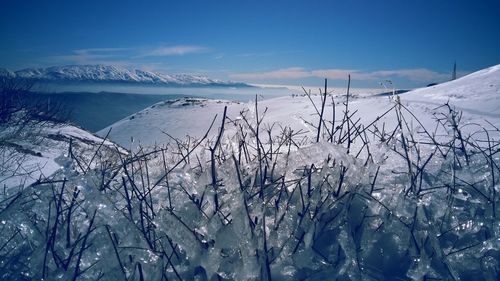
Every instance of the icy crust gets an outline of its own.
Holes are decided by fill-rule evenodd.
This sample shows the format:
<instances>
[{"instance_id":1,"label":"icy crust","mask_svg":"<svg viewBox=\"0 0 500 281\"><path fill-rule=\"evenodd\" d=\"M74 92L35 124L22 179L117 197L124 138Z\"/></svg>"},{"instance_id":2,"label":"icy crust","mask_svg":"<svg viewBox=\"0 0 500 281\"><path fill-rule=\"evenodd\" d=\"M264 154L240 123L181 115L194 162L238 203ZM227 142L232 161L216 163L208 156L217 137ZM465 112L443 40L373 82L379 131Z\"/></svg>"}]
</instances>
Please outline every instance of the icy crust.
<instances>
[{"instance_id":1,"label":"icy crust","mask_svg":"<svg viewBox=\"0 0 500 281\"><path fill-rule=\"evenodd\" d=\"M84 170L91 158L74 158L68 155L56 159L62 168L54 181L34 185L20 193L2 193L0 209L1 249L0 273L3 279L58 279L103 280L130 279L159 280L163 279L202 280L420 280L428 278L451 280L496 280L499 271L500 227L498 216L498 158L490 149L499 147L496 142L474 146L470 138L465 152L461 152L455 130L434 144L422 133L408 126L388 128L386 134L371 133L369 151L358 136L352 144L328 142L326 137L316 144L314 134L294 135L291 129L284 129L282 134L267 133L268 126L259 127L255 112L248 111L239 118L228 122L219 147L214 149L217 138L180 140L162 148L152 148L128 155L107 156ZM443 128L455 120L446 109ZM404 113L403 108L396 105L397 115ZM407 123L414 117L406 113ZM410 172L407 159L413 161Z\"/></svg>"}]
</instances>

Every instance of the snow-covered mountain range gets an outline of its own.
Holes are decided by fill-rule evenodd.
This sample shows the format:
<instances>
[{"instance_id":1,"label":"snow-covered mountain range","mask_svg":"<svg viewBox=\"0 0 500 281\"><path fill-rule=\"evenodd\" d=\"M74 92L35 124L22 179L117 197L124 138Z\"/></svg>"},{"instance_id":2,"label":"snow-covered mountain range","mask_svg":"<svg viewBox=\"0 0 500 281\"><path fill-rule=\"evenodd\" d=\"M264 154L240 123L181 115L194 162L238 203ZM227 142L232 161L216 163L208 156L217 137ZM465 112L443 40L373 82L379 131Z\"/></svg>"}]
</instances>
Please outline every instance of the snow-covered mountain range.
<instances>
[{"instance_id":1,"label":"snow-covered mountain range","mask_svg":"<svg viewBox=\"0 0 500 281\"><path fill-rule=\"evenodd\" d=\"M26 79L35 81L60 83L89 82L119 83L138 84L166 86L208 86L231 87L248 87L249 85L240 82L226 81L219 80L197 75L181 74L166 74L136 69L128 69L116 66L102 65L70 65L68 66L56 66L44 68L29 68L16 71L12 71L7 69L0 69L0 77L4 77Z\"/></svg>"}]
</instances>

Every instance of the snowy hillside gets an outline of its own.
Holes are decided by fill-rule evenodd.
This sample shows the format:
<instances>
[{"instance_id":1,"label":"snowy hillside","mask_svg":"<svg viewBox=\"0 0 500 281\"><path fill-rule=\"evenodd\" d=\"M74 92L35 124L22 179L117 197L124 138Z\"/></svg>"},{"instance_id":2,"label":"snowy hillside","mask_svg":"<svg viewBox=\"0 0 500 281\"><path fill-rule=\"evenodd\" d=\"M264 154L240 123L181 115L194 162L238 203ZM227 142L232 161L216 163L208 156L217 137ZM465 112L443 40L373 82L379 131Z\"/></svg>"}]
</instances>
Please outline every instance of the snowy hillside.
<instances>
[{"instance_id":1,"label":"snowy hillside","mask_svg":"<svg viewBox=\"0 0 500 281\"><path fill-rule=\"evenodd\" d=\"M94 168L96 164L104 158L110 157L118 151L118 152L126 155L127 151L111 142L98 137L82 129L69 125L59 124L49 128L44 128L27 138L20 138L14 141L10 141L7 145L2 142L0 151L2 159L0 173L0 184L3 188L16 190L20 188L26 187L35 182L47 180L63 169L70 152L86 162L93 157L97 157L87 168Z\"/></svg>"},{"instance_id":2,"label":"snowy hillside","mask_svg":"<svg viewBox=\"0 0 500 281\"><path fill-rule=\"evenodd\" d=\"M105 128L97 133L104 136L111 127L110 139L128 148L134 148L139 145L146 146L165 143L173 139L170 138L200 137L203 136L210 126L214 118L218 115L215 121L219 124L225 106L228 106L228 116L237 116L244 107L242 103L238 102L192 98L180 98L182 99L170 100L158 103L121 120L112 125ZM215 129L211 131L212 136Z\"/></svg>"},{"instance_id":3,"label":"snowy hillside","mask_svg":"<svg viewBox=\"0 0 500 281\"><path fill-rule=\"evenodd\" d=\"M66 139L68 134L84 142L81 150L54 159L61 168L50 181L38 182L19 191L8 189L0 194L0 279L11 280L275 280L476 280L497 281L500 274L500 187L500 117L495 112L499 102L500 66L495 66L454 81L396 96L333 95L293 96L244 103L188 98L158 103L118 122L99 133L132 150L126 154L108 143L71 128L63 129L57 139Z\"/></svg>"},{"instance_id":4,"label":"snowy hillside","mask_svg":"<svg viewBox=\"0 0 500 281\"><path fill-rule=\"evenodd\" d=\"M242 83L212 79L202 76L183 74L165 74L135 69L131 70L115 66L99 65L71 65L67 66L57 66L45 68L29 68L13 72L5 69L0 69L0 76L14 77L36 81L61 83L74 82L95 82L118 83L140 84L166 86L219 86L246 87L246 84Z\"/></svg>"},{"instance_id":5,"label":"snowy hillside","mask_svg":"<svg viewBox=\"0 0 500 281\"><path fill-rule=\"evenodd\" d=\"M426 104L430 107L433 105L438 106L448 101L459 109L464 111L468 115L474 115L479 118L497 120L500 118L500 64L492 67L473 73L459 79L434 86L415 90L407 93L402 96L403 100L410 102L416 102Z\"/></svg>"},{"instance_id":6,"label":"snowy hillside","mask_svg":"<svg viewBox=\"0 0 500 281\"><path fill-rule=\"evenodd\" d=\"M109 127L113 128L110 138L125 147L131 147L131 138L136 144L149 145L171 140L165 133L177 138L182 138L188 135L194 137L201 137L207 129L214 116L222 114L224 106L228 104L228 116L232 119L237 118L241 110L254 110L254 100L244 103L189 99L182 99L175 102L162 102L126 118L100 131L100 135L105 134ZM487 69L476 72L462 78L435 86L411 91L400 95L401 102L417 116L424 127L432 127L434 123L433 110L447 102L458 110L463 111L463 120L472 123L484 124L486 119L500 128L500 64ZM268 109L263 122L269 124L278 123L284 126L290 126L296 131L301 130L307 132L316 130L310 125L317 119L315 108L307 96L289 96L262 100L257 103L260 110ZM394 101L390 97L373 95L355 95L350 97L349 105L351 112L358 111L357 116L362 124L368 125L394 105ZM336 120L341 120L343 113L343 103L345 99L345 93L328 98L325 108L325 116L330 117L333 113L331 98L335 101L335 110ZM397 121L393 113L380 118L379 124L384 122L389 126L394 126ZM315 95L311 97L318 107L321 103L320 95ZM211 131L216 134L216 129Z\"/></svg>"}]
</instances>

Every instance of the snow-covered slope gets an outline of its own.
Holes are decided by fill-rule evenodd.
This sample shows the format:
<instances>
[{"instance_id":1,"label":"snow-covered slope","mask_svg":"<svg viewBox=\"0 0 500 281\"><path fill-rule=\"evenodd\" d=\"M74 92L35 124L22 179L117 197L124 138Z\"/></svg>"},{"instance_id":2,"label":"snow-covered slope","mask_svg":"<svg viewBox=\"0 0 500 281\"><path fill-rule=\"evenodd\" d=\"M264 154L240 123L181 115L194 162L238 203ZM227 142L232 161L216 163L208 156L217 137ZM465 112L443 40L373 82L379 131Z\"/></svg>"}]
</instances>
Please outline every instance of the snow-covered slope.
<instances>
[{"instance_id":1,"label":"snow-covered slope","mask_svg":"<svg viewBox=\"0 0 500 281\"><path fill-rule=\"evenodd\" d=\"M146 146L168 142L173 138L184 138L187 136L196 137L200 137L204 135L210 126L216 116L214 128L210 134L215 133L223 114L224 107L228 106L227 116L237 116L244 105L238 102L192 98L181 98L183 99L170 100L158 103L121 120L110 126L98 132L99 135L105 135L111 127L110 138L127 148L133 148L139 146Z\"/></svg>"},{"instance_id":2,"label":"snow-covered slope","mask_svg":"<svg viewBox=\"0 0 500 281\"><path fill-rule=\"evenodd\" d=\"M417 89L407 93L402 96L405 101L422 103L439 106L448 101L453 105L469 114L477 115L486 118L492 118L496 119L500 118L500 64L489 68L478 71L456 80L440 84L432 87Z\"/></svg>"},{"instance_id":3,"label":"snow-covered slope","mask_svg":"<svg viewBox=\"0 0 500 281\"><path fill-rule=\"evenodd\" d=\"M198 99L181 99L157 104L117 123L112 131L112 138L130 146L130 137L143 144L170 141L163 131L178 138L187 134L202 137L217 113L219 117L212 129L212 137L217 133L224 105L229 107L223 137L199 141L188 140L173 142L169 145L138 150L110 161L104 157L99 159L93 169L89 169L93 157L82 166L77 158L63 157L56 159L63 167L53 182L33 185L18 193L0 193L0 259L8 266L0 267L0 276L7 280L44 279L114 280L129 279L158 280L162 279L195 280L429 280L498 280L500 248L499 196L500 186L499 140L488 138L499 132L500 119L481 106L496 106L500 78L497 66L460 80L394 97L380 96L351 96L348 101L344 96L329 96L322 120L325 127L336 132L316 139L320 97L286 97L259 101L258 113L252 100L246 104ZM451 106L440 106L449 100Z\"/></svg>"},{"instance_id":4,"label":"snow-covered slope","mask_svg":"<svg viewBox=\"0 0 500 281\"><path fill-rule=\"evenodd\" d=\"M60 170L64 168L65 163L69 157L77 156L81 162L83 168L93 168L98 160L102 160L101 157L109 157L117 152L127 155L127 151L111 142L96 136L89 132L74 126L65 124L55 124L50 127L40 127L39 131L34 135L29 138L22 138L11 141L7 144L3 144L0 148L0 152L2 159L0 173L0 186L7 188L23 188L39 180L45 180ZM70 152L75 155L67 155Z\"/></svg>"},{"instance_id":5,"label":"snow-covered slope","mask_svg":"<svg viewBox=\"0 0 500 281\"><path fill-rule=\"evenodd\" d=\"M160 103L111 125L113 129L109 138L129 148L132 137L136 145L140 143L144 145L165 142L171 140L164 132L178 138L188 135L195 137L201 137L207 130L213 117L217 114L221 117L224 105L228 105L228 116L233 119L238 118L240 111L247 109L253 112L255 105L253 100L246 103L235 103L206 100L189 100L184 99L173 102L166 102ZM462 78L432 87L418 89L399 95L401 103L415 114L424 127L432 127L435 122L434 109L449 101L450 105L463 112L462 120L469 123L485 124L486 119L490 122L500 127L500 64L471 74ZM279 123L284 126L289 126L296 131L316 131L311 124L316 124L318 117L314 106L308 97L302 96L291 97L287 96L259 101L258 106L260 111L267 110L264 120L267 124ZM361 124L368 125L396 104L393 97L372 95L374 96L352 96L349 101L349 109L352 114L355 110ZM337 121L343 118L345 95L332 96L335 103L335 113ZM385 122L388 127L396 125L397 119L395 114L389 114L380 118L380 123ZM327 118L332 119L333 109L331 99L328 98L324 113ZM321 102L320 98L318 95L311 97L318 108ZM99 132L100 136L107 132L108 128ZM211 130L214 135L218 130ZM421 124L412 124L416 127Z\"/></svg>"},{"instance_id":6,"label":"snow-covered slope","mask_svg":"<svg viewBox=\"0 0 500 281\"><path fill-rule=\"evenodd\" d=\"M45 68L29 68L13 72L5 69L0 69L0 76L14 77L38 81L63 83L66 82L96 82L125 83L170 86L249 86L243 83L211 79L203 76L183 74L172 74L172 75L135 69L131 70L115 66L99 65L71 65L67 66L56 66Z\"/></svg>"}]
</instances>

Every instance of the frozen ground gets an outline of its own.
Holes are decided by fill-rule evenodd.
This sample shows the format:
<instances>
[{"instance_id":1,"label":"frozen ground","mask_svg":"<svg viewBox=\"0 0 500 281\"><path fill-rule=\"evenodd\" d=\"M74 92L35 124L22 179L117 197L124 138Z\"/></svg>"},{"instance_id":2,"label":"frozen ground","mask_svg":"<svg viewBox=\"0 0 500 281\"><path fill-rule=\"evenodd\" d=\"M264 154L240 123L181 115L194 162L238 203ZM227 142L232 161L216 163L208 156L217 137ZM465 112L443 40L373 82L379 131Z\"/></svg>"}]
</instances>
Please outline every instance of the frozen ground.
<instances>
[{"instance_id":1,"label":"frozen ground","mask_svg":"<svg viewBox=\"0 0 500 281\"><path fill-rule=\"evenodd\" d=\"M96 138L85 142L90 146L75 155L63 155L56 160L61 167L50 181L37 182L20 192L5 190L0 199L0 278L18 280L288 280L497 280L500 273L500 202L499 117L496 111L499 104L500 66L495 66L454 81L396 96L331 95L326 96L323 111L321 95L284 97L243 103L200 99L182 99L159 103L116 123L111 131L110 140L132 150L129 154L114 148L110 142L102 152ZM71 129L64 129L61 134L81 135Z\"/></svg>"}]
</instances>

